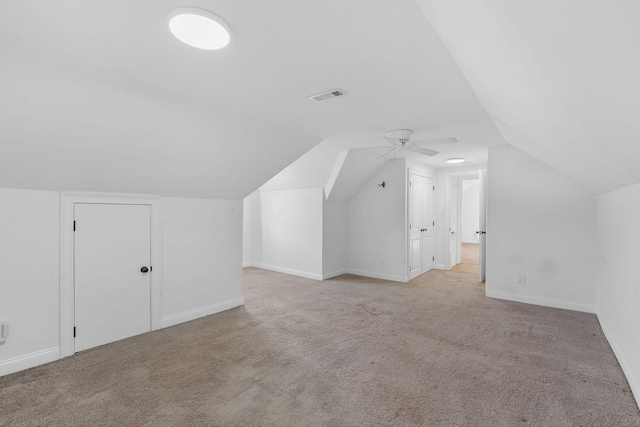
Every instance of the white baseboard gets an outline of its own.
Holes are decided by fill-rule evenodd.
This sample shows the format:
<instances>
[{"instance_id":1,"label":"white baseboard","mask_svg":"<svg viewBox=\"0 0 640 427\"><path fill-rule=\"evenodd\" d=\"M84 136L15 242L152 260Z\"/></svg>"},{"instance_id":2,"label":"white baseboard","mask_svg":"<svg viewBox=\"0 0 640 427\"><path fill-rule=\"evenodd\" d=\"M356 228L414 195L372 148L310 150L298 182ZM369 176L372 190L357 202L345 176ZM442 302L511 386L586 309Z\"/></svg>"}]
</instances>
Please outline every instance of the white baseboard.
<instances>
[{"instance_id":1,"label":"white baseboard","mask_svg":"<svg viewBox=\"0 0 640 427\"><path fill-rule=\"evenodd\" d=\"M166 317L161 322L161 327L163 328L172 326L202 317L220 312L243 305L245 304L243 298L238 298L236 299L230 300L220 303L191 310Z\"/></svg>"},{"instance_id":2,"label":"white baseboard","mask_svg":"<svg viewBox=\"0 0 640 427\"><path fill-rule=\"evenodd\" d=\"M278 272L297 276L311 279L316 280L323 280L323 274L314 273L282 267L266 264L252 262L251 266L262 269L274 271Z\"/></svg>"},{"instance_id":3,"label":"white baseboard","mask_svg":"<svg viewBox=\"0 0 640 427\"><path fill-rule=\"evenodd\" d=\"M565 309L595 314L596 312L596 307L570 302L559 300L524 295L507 292L495 291L486 290L486 295L487 297L524 303L555 308Z\"/></svg>"},{"instance_id":4,"label":"white baseboard","mask_svg":"<svg viewBox=\"0 0 640 427\"><path fill-rule=\"evenodd\" d=\"M60 348L56 347L39 351L9 359L0 362L0 376L6 375L58 360L60 359Z\"/></svg>"},{"instance_id":5,"label":"white baseboard","mask_svg":"<svg viewBox=\"0 0 640 427\"><path fill-rule=\"evenodd\" d=\"M435 264L433 268L433 269L438 270L443 270L447 271L451 269L445 268L444 264Z\"/></svg>"},{"instance_id":6,"label":"white baseboard","mask_svg":"<svg viewBox=\"0 0 640 427\"><path fill-rule=\"evenodd\" d=\"M598 311L596 309L596 314L602 329L625 375L639 409L640 409L640 387L633 374L630 366L623 352L616 342L613 334Z\"/></svg>"},{"instance_id":7,"label":"white baseboard","mask_svg":"<svg viewBox=\"0 0 640 427\"><path fill-rule=\"evenodd\" d=\"M242 265L243 268L247 267L251 267L252 265L252 263L250 262L243 262Z\"/></svg>"},{"instance_id":8,"label":"white baseboard","mask_svg":"<svg viewBox=\"0 0 640 427\"><path fill-rule=\"evenodd\" d=\"M348 272L347 269L341 269L326 273L323 273L322 278L322 280L324 280L339 276L347 273Z\"/></svg>"},{"instance_id":9,"label":"white baseboard","mask_svg":"<svg viewBox=\"0 0 640 427\"><path fill-rule=\"evenodd\" d=\"M361 276L379 279L400 282L405 283L409 281L408 276L399 276L382 273L372 271L368 271L355 269L347 269L345 273Z\"/></svg>"}]
</instances>

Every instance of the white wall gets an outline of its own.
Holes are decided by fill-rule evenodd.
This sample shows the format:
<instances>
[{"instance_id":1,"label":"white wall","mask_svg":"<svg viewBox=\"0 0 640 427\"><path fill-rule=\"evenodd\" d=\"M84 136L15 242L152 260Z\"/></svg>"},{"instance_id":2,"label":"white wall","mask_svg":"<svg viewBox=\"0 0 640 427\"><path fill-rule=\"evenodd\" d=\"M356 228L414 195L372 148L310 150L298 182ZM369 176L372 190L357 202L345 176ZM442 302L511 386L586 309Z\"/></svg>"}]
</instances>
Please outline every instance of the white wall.
<instances>
[{"instance_id":1,"label":"white wall","mask_svg":"<svg viewBox=\"0 0 640 427\"><path fill-rule=\"evenodd\" d=\"M323 209L323 241L322 248L323 254L322 258L323 270L323 279L325 279L346 273L347 269L347 234L348 204L341 202L325 202Z\"/></svg>"},{"instance_id":2,"label":"white wall","mask_svg":"<svg viewBox=\"0 0 640 427\"><path fill-rule=\"evenodd\" d=\"M252 257L252 217L251 219L252 211L252 199L251 195L246 197L243 201L243 219L242 232L243 236L242 245L242 263L243 267L250 265Z\"/></svg>"},{"instance_id":3,"label":"white wall","mask_svg":"<svg viewBox=\"0 0 640 427\"><path fill-rule=\"evenodd\" d=\"M242 238L242 202L204 199L163 198L163 293L162 326L166 327L244 304L241 292Z\"/></svg>"},{"instance_id":4,"label":"white wall","mask_svg":"<svg viewBox=\"0 0 640 427\"><path fill-rule=\"evenodd\" d=\"M274 191L260 191L251 196L251 226L252 234L251 265L261 268L322 280L323 199L324 201L323 188L309 189Z\"/></svg>"},{"instance_id":5,"label":"white wall","mask_svg":"<svg viewBox=\"0 0 640 427\"><path fill-rule=\"evenodd\" d=\"M491 148L489 152L488 175L487 270L486 290L487 296L569 309L594 312L596 303L596 231L596 197L580 185L515 148L504 146ZM526 285L517 285L518 273L526 274Z\"/></svg>"},{"instance_id":6,"label":"white wall","mask_svg":"<svg viewBox=\"0 0 640 427\"><path fill-rule=\"evenodd\" d=\"M258 189L261 191L271 191L301 189L318 188L324 187L332 171L337 158L342 149L340 148L320 143L293 162L264 184Z\"/></svg>"},{"instance_id":7,"label":"white wall","mask_svg":"<svg viewBox=\"0 0 640 427\"><path fill-rule=\"evenodd\" d=\"M462 243L478 243L478 236L475 231L479 230L479 180L462 180L461 218L461 231L460 229Z\"/></svg>"},{"instance_id":8,"label":"white wall","mask_svg":"<svg viewBox=\"0 0 640 427\"><path fill-rule=\"evenodd\" d=\"M0 346L0 376L55 360L60 357L60 194L56 192L29 190L0 189L0 320L10 322L10 335L8 340ZM162 273L163 281L162 326L168 326L242 304L241 285L242 202L200 199L161 198L162 214L163 246Z\"/></svg>"},{"instance_id":9,"label":"white wall","mask_svg":"<svg viewBox=\"0 0 640 427\"><path fill-rule=\"evenodd\" d=\"M639 404L640 388L640 288L638 284L640 276L640 225L640 183L599 196L597 200L597 270L597 298L598 316L604 331L622 366L633 392Z\"/></svg>"},{"instance_id":10,"label":"white wall","mask_svg":"<svg viewBox=\"0 0 640 427\"><path fill-rule=\"evenodd\" d=\"M408 275L406 264L406 243L407 239L406 218L406 159L398 159L394 162L390 161L371 179L359 191L348 203L347 250L347 263L349 272L366 276L398 281L407 281ZM385 188L378 186L383 180L386 184Z\"/></svg>"},{"instance_id":11,"label":"white wall","mask_svg":"<svg viewBox=\"0 0 640 427\"><path fill-rule=\"evenodd\" d=\"M0 320L11 323L9 339L0 346L0 376L12 372L56 360L59 356L59 211L59 192L27 190L0 189Z\"/></svg>"}]
</instances>

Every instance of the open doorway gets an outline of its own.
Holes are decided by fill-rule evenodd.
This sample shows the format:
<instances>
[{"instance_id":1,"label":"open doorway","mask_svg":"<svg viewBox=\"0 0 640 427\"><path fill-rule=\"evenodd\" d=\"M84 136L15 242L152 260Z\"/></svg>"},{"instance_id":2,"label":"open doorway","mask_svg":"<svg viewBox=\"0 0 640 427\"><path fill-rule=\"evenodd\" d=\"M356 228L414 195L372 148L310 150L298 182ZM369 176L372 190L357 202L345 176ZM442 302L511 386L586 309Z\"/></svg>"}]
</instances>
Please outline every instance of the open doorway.
<instances>
[{"instance_id":1,"label":"open doorway","mask_svg":"<svg viewBox=\"0 0 640 427\"><path fill-rule=\"evenodd\" d=\"M457 264L452 267L452 271L458 271L475 274L479 274L480 258L480 236L479 232L480 228L480 182L479 178L461 178L459 183L460 189L460 213L459 217L460 225L459 232L460 242L460 256Z\"/></svg>"},{"instance_id":2,"label":"open doorway","mask_svg":"<svg viewBox=\"0 0 640 427\"><path fill-rule=\"evenodd\" d=\"M444 172L443 180L446 191L444 195L443 205L444 227L440 227L444 251L443 261L445 270L460 271L472 274L477 274L481 283L485 281L485 269L486 261L484 256L486 241L486 169L464 169Z\"/></svg>"}]
</instances>

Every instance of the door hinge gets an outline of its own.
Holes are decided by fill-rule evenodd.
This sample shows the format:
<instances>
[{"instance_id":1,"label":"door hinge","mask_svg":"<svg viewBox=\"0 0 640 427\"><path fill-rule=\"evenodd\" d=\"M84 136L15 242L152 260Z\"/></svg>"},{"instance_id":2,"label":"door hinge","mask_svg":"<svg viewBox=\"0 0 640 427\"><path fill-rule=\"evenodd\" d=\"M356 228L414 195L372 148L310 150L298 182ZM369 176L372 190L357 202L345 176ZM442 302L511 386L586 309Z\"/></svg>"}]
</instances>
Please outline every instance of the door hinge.
<instances>
[{"instance_id":1,"label":"door hinge","mask_svg":"<svg viewBox=\"0 0 640 427\"><path fill-rule=\"evenodd\" d=\"M151 267L153 266L150 266L150 270L151 272L153 268Z\"/></svg>"},{"instance_id":2,"label":"door hinge","mask_svg":"<svg viewBox=\"0 0 640 427\"><path fill-rule=\"evenodd\" d=\"M73 332L73 336L75 339L76 335L76 328L74 325Z\"/></svg>"},{"instance_id":3,"label":"door hinge","mask_svg":"<svg viewBox=\"0 0 640 427\"><path fill-rule=\"evenodd\" d=\"M435 226L435 222L434 220L432 225Z\"/></svg>"},{"instance_id":4,"label":"door hinge","mask_svg":"<svg viewBox=\"0 0 640 427\"><path fill-rule=\"evenodd\" d=\"M435 261L435 257L433 255L432 260L433 261Z\"/></svg>"},{"instance_id":5,"label":"door hinge","mask_svg":"<svg viewBox=\"0 0 640 427\"><path fill-rule=\"evenodd\" d=\"M410 181L410 186L411 188L412 184Z\"/></svg>"},{"instance_id":6,"label":"door hinge","mask_svg":"<svg viewBox=\"0 0 640 427\"><path fill-rule=\"evenodd\" d=\"M73 230L75 233L76 229L76 222L74 219L73 224Z\"/></svg>"},{"instance_id":7,"label":"door hinge","mask_svg":"<svg viewBox=\"0 0 640 427\"><path fill-rule=\"evenodd\" d=\"M433 187L433 191L435 191L436 187L434 185Z\"/></svg>"}]
</instances>

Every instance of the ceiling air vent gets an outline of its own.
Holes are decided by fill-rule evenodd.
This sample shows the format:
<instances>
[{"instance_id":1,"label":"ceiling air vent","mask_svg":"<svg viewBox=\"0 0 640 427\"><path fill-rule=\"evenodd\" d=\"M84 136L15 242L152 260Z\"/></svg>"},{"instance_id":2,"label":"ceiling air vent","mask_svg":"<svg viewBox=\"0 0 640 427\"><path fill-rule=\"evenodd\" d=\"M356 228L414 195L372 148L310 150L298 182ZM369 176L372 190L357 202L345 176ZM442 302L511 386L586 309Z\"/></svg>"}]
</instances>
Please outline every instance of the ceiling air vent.
<instances>
[{"instance_id":1,"label":"ceiling air vent","mask_svg":"<svg viewBox=\"0 0 640 427\"><path fill-rule=\"evenodd\" d=\"M313 95L308 97L308 99L318 103L329 99L346 95L348 94L344 91L340 89L334 89L329 91Z\"/></svg>"}]
</instances>

